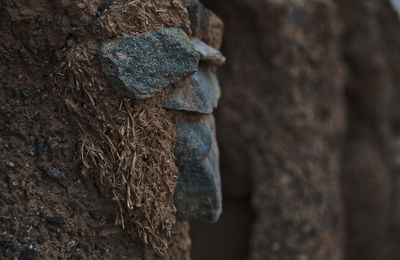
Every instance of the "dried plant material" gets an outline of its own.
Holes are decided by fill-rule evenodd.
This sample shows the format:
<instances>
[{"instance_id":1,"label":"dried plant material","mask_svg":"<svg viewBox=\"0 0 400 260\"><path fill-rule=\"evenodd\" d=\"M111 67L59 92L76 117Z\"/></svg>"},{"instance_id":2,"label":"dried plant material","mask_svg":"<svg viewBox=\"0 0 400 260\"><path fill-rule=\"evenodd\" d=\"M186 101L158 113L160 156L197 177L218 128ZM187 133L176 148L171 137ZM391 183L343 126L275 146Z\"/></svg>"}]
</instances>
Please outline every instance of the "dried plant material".
<instances>
[{"instance_id":1,"label":"dried plant material","mask_svg":"<svg viewBox=\"0 0 400 260\"><path fill-rule=\"evenodd\" d=\"M151 1L134 1L127 3L115 3L104 11L97 21L105 34L103 39L92 39L82 44L76 45L69 49L64 59L51 75L54 91L64 98L67 108L72 112L80 133L81 143L80 155L83 163L83 171L98 177L106 193L111 196L120 209L116 214L116 222L129 232L137 232L147 246L157 252L164 253L168 246L168 241L176 221L175 217L176 211L173 201L173 196L178 176L173 150L175 145L175 125L167 111L162 108L163 100L163 93L144 101L140 101L119 97L114 89L109 86L102 72L100 63L96 55L99 44L107 39L128 34L134 35L168 27L187 27L187 12L182 1L160 1L156 4Z\"/></svg>"},{"instance_id":2,"label":"dried plant material","mask_svg":"<svg viewBox=\"0 0 400 260\"><path fill-rule=\"evenodd\" d=\"M101 16L98 20L98 23L109 39L116 36L137 35L141 33L158 30L171 27L182 28L189 36L191 33L190 27L188 23L188 15L186 7L186 1L164 0L158 1L139 0L126 2L127 1L116 2L103 12Z\"/></svg>"}]
</instances>

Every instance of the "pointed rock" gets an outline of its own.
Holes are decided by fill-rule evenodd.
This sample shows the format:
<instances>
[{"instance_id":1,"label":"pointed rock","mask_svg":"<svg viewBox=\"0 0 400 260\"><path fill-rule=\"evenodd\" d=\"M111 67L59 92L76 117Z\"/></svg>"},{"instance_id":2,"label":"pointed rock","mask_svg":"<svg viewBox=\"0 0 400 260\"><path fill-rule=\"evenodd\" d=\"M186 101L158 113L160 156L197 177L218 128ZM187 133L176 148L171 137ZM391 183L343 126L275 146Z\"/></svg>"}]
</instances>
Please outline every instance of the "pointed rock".
<instances>
[{"instance_id":1,"label":"pointed rock","mask_svg":"<svg viewBox=\"0 0 400 260\"><path fill-rule=\"evenodd\" d=\"M121 94L137 99L143 99L150 98L155 92L159 92L164 88L195 72L197 68L199 60L199 54L192 45L188 37L183 30L175 28L169 28L145 34L142 34L136 37L131 36L122 37L114 41L103 43L99 49L99 55L102 65L103 70L111 85Z\"/></svg>"}]
</instances>

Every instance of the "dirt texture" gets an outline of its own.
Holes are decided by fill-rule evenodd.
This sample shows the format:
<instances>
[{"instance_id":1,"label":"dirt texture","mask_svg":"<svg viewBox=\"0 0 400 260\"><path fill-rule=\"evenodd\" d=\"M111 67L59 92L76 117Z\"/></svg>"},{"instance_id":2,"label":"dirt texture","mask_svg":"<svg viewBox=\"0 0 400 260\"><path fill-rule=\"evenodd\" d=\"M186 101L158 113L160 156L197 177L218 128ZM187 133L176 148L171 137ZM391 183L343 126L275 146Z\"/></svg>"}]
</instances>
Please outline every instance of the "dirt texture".
<instances>
[{"instance_id":1,"label":"dirt texture","mask_svg":"<svg viewBox=\"0 0 400 260\"><path fill-rule=\"evenodd\" d=\"M169 27L181 28L191 35L185 1L119 1L114 3L97 1L63 1L55 3L48 1L3 1L1 3L0 16L0 146L0 184L2 192L0 199L0 258L37 259L151 259L155 258L174 259L185 259L189 257L190 242L187 222L175 222L175 210L172 197L178 175L173 156L175 122L173 116L160 107L162 95L148 101L141 102L120 98L102 76L96 54L98 46L101 42L128 34L138 34Z\"/></svg>"},{"instance_id":2,"label":"dirt texture","mask_svg":"<svg viewBox=\"0 0 400 260\"><path fill-rule=\"evenodd\" d=\"M400 28L398 18L391 6L389 1L339 1L339 8L342 19L345 24L342 41L343 56L348 68L348 78L346 86L346 97L348 106L348 128L344 153L342 180L343 199L345 207L346 229L346 259L398 259L398 250L395 246L398 240L398 201L397 173L399 168L394 156L395 139L397 123L398 106L396 100L398 93L396 83L398 79L398 69L395 64L399 61L399 49L398 45ZM353 10L360 10L356 14Z\"/></svg>"},{"instance_id":3,"label":"dirt texture","mask_svg":"<svg viewBox=\"0 0 400 260\"><path fill-rule=\"evenodd\" d=\"M226 23L222 49L228 60L227 66L219 72L224 95L217 116L225 211L214 229L194 222L192 231L194 259L220 259L221 255L229 255L233 259L353 259L399 259L399 154L399 83L400 39L400 27L399 18L388 1L253 1L232 1L228 7L223 1L205 1L206 5L217 13ZM215 245L218 241L229 241L229 245L221 249L224 253L216 257L205 249ZM216 238L208 243L200 238L206 234Z\"/></svg>"},{"instance_id":4,"label":"dirt texture","mask_svg":"<svg viewBox=\"0 0 400 260\"><path fill-rule=\"evenodd\" d=\"M248 253L250 259L343 259L343 224L339 186L340 174L339 164L344 127L343 73L339 50L339 39L336 9L331 1L254 1L231 1L228 6L224 1L205 1L205 5L216 12L224 20L225 28L222 50L228 61L226 66L220 70L220 80L224 92L217 115L218 138L221 150L221 168L225 205L232 203L237 206L243 200L241 223L225 224L227 239L233 234L227 230L244 225L238 237L249 235L249 250L245 244L228 248L234 259L244 259ZM231 212L225 219L238 219L236 210L222 213L221 221ZM254 211L254 222L250 225L252 210L246 203L251 196L251 207ZM194 253L199 242L194 238ZM215 239L221 241L224 236L220 235ZM216 259L209 254L207 259ZM214 240L210 244L218 243Z\"/></svg>"}]
</instances>

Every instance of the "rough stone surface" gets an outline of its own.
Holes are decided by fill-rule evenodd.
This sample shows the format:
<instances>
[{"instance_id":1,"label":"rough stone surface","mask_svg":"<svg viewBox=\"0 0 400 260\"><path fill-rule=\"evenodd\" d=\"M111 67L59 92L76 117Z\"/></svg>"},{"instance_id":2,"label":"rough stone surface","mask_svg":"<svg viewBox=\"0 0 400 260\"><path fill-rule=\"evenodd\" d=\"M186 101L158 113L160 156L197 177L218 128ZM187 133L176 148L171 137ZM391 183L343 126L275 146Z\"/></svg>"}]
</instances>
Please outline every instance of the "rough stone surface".
<instances>
[{"instance_id":1,"label":"rough stone surface","mask_svg":"<svg viewBox=\"0 0 400 260\"><path fill-rule=\"evenodd\" d=\"M205 62L208 63L218 65L222 65L225 63L226 59L219 50L216 49L205 43L199 39L195 38L194 37L191 41L194 47L200 54L200 60Z\"/></svg>"},{"instance_id":2,"label":"rough stone surface","mask_svg":"<svg viewBox=\"0 0 400 260\"><path fill-rule=\"evenodd\" d=\"M191 28L193 35L197 35L201 29L206 28L209 24L209 17L214 14L213 13L212 11L204 7L204 5L198 0L188 0L189 20L190 20Z\"/></svg>"},{"instance_id":3,"label":"rough stone surface","mask_svg":"<svg viewBox=\"0 0 400 260\"><path fill-rule=\"evenodd\" d=\"M190 25L192 32L192 36L197 38L211 46L219 50L221 46L224 25L222 21L215 13L208 9L198 0L187 0L188 6Z\"/></svg>"},{"instance_id":4,"label":"rough stone surface","mask_svg":"<svg viewBox=\"0 0 400 260\"><path fill-rule=\"evenodd\" d=\"M186 220L201 220L211 222L216 222L222 212L222 204L221 185L219 167L219 154L215 136L215 124L213 116L208 116L198 123L190 122L181 123L177 127L177 141L175 151L177 165L181 175L179 178L174 197L177 210L177 217Z\"/></svg>"},{"instance_id":5,"label":"rough stone surface","mask_svg":"<svg viewBox=\"0 0 400 260\"><path fill-rule=\"evenodd\" d=\"M117 40L102 44L100 47L99 54L102 64L103 70L113 87L118 90L120 94L132 97L138 99L143 99L150 98L155 92L159 92L167 86L196 71L199 59L199 54L194 48L189 39L183 30L175 28L169 28L134 37L130 36L122 37Z\"/></svg>"},{"instance_id":6,"label":"rough stone surface","mask_svg":"<svg viewBox=\"0 0 400 260\"><path fill-rule=\"evenodd\" d=\"M168 94L164 107L169 109L203 113L204 114L211 114L217 106L221 93L221 92L218 80L215 74L208 68L203 68L201 67L188 81L184 87L176 87L171 89Z\"/></svg>"}]
</instances>

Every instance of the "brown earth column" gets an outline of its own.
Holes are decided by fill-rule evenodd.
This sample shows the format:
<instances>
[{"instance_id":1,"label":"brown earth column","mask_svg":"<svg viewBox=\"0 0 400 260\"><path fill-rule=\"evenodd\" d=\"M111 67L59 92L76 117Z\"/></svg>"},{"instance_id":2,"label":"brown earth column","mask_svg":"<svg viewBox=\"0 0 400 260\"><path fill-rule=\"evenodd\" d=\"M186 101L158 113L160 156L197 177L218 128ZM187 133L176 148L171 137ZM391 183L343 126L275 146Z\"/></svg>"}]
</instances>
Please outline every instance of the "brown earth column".
<instances>
[{"instance_id":1,"label":"brown earth column","mask_svg":"<svg viewBox=\"0 0 400 260\"><path fill-rule=\"evenodd\" d=\"M321 259L327 260L342 259L343 236L339 181L339 164L344 124L343 109L343 74L338 52L338 39L335 7L331 1L258 1L237 1L206 1L206 5L220 16L225 24L223 51L227 58L227 64L220 72L221 84L224 92L217 117L218 138L221 149L221 167L225 201L232 197L244 197L250 192L246 184L250 178L252 208L255 212L255 221L252 227L250 246L250 259L290 260Z\"/></svg>"},{"instance_id":2,"label":"brown earth column","mask_svg":"<svg viewBox=\"0 0 400 260\"><path fill-rule=\"evenodd\" d=\"M382 18L387 21L394 18L394 13L391 9L389 1L344 1L339 1L339 10L344 24L343 45L343 53L348 66L348 81L346 86L348 109L348 131L344 154L342 184L344 202L346 214L346 235L347 239L346 248L346 260L359 259L372 260L385 259L389 243L388 232L391 224L390 215L393 205L391 196L392 188L392 178L393 156L391 147L394 143L390 130L390 114L393 85L392 79L394 75L390 61L395 59L387 57L393 56L397 57L395 53L388 53L388 38L391 34L385 34L389 28L382 27ZM395 37L398 32L392 27L391 36Z\"/></svg>"}]
</instances>

